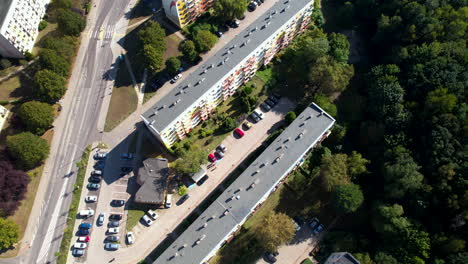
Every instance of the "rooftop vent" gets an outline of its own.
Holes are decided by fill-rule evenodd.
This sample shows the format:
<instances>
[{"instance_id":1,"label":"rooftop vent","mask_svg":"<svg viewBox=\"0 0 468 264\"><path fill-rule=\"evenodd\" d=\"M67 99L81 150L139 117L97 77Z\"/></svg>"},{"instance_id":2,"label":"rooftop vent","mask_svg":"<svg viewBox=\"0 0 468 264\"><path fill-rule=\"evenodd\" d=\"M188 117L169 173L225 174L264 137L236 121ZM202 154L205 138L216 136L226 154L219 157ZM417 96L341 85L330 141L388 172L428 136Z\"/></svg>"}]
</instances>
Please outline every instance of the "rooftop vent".
<instances>
[{"instance_id":1,"label":"rooftop vent","mask_svg":"<svg viewBox=\"0 0 468 264\"><path fill-rule=\"evenodd\" d=\"M213 68L214 66L214 64L212 64L211 63L210 68Z\"/></svg>"},{"instance_id":2,"label":"rooftop vent","mask_svg":"<svg viewBox=\"0 0 468 264\"><path fill-rule=\"evenodd\" d=\"M277 12L275 9L272 13L272 15L275 15Z\"/></svg>"},{"instance_id":3,"label":"rooftop vent","mask_svg":"<svg viewBox=\"0 0 468 264\"><path fill-rule=\"evenodd\" d=\"M148 124L153 125L155 121L155 120L153 120Z\"/></svg>"},{"instance_id":4,"label":"rooftop vent","mask_svg":"<svg viewBox=\"0 0 468 264\"><path fill-rule=\"evenodd\" d=\"M187 85L182 88L185 89L186 89L190 87L190 84L187 84Z\"/></svg>"},{"instance_id":5,"label":"rooftop vent","mask_svg":"<svg viewBox=\"0 0 468 264\"><path fill-rule=\"evenodd\" d=\"M229 59L229 57L226 57L224 60L224 62L227 62Z\"/></svg>"},{"instance_id":6,"label":"rooftop vent","mask_svg":"<svg viewBox=\"0 0 468 264\"><path fill-rule=\"evenodd\" d=\"M256 185L257 184L253 183L250 185L250 188L254 188Z\"/></svg>"},{"instance_id":7,"label":"rooftop vent","mask_svg":"<svg viewBox=\"0 0 468 264\"><path fill-rule=\"evenodd\" d=\"M223 214L223 216L227 216L229 214L229 210L225 210Z\"/></svg>"},{"instance_id":8,"label":"rooftop vent","mask_svg":"<svg viewBox=\"0 0 468 264\"><path fill-rule=\"evenodd\" d=\"M206 237L205 233L204 235L203 233L202 238L201 236L199 240L201 241L205 239Z\"/></svg>"},{"instance_id":9,"label":"rooftop vent","mask_svg":"<svg viewBox=\"0 0 468 264\"><path fill-rule=\"evenodd\" d=\"M250 31L253 32L257 30L259 28L257 26Z\"/></svg>"},{"instance_id":10,"label":"rooftop vent","mask_svg":"<svg viewBox=\"0 0 468 264\"><path fill-rule=\"evenodd\" d=\"M240 200L240 195L237 195L235 198L238 200Z\"/></svg>"},{"instance_id":11,"label":"rooftop vent","mask_svg":"<svg viewBox=\"0 0 468 264\"><path fill-rule=\"evenodd\" d=\"M204 228L206 228L208 224L206 221L203 225Z\"/></svg>"},{"instance_id":12,"label":"rooftop vent","mask_svg":"<svg viewBox=\"0 0 468 264\"><path fill-rule=\"evenodd\" d=\"M312 118L312 116L309 116L305 119L308 120Z\"/></svg>"}]
</instances>

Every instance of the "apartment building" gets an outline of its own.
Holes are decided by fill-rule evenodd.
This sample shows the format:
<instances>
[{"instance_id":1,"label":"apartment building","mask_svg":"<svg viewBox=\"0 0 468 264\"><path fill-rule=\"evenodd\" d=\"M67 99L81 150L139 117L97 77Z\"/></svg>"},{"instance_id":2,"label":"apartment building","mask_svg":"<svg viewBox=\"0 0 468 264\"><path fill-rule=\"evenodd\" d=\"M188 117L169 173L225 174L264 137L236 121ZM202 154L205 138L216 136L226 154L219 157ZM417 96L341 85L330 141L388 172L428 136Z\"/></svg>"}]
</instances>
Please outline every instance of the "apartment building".
<instances>
[{"instance_id":1,"label":"apartment building","mask_svg":"<svg viewBox=\"0 0 468 264\"><path fill-rule=\"evenodd\" d=\"M191 23L198 17L202 14L212 6L213 6L215 0L163 0L162 2L165 13L168 19L181 28Z\"/></svg>"},{"instance_id":2,"label":"apartment building","mask_svg":"<svg viewBox=\"0 0 468 264\"><path fill-rule=\"evenodd\" d=\"M310 104L263 152L205 211L155 260L152 264L188 264L205 263L216 254L217 250L233 237L235 233L242 225L277 188L286 178L293 171L304 162L305 158L313 148L328 136L335 121L332 117L315 104Z\"/></svg>"},{"instance_id":3,"label":"apartment building","mask_svg":"<svg viewBox=\"0 0 468 264\"><path fill-rule=\"evenodd\" d=\"M34 45L38 32L38 26L45 13L47 5L51 0L2 0L0 3L0 55L4 57L15 58L23 58L26 51L31 51Z\"/></svg>"},{"instance_id":4,"label":"apartment building","mask_svg":"<svg viewBox=\"0 0 468 264\"><path fill-rule=\"evenodd\" d=\"M151 132L168 148L176 142L185 138L187 133L191 132L194 127L204 120L208 119L211 112L222 102L234 94L237 88L251 79L259 67L270 62L276 53L290 43L294 37L303 32L310 23L310 17L313 7L313 2L309 0L286 0L278 2L269 10L244 30L239 32L237 36L210 58L197 70L191 73L170 92L145 113L141 117Z\"/></svg>"}]
</instances>

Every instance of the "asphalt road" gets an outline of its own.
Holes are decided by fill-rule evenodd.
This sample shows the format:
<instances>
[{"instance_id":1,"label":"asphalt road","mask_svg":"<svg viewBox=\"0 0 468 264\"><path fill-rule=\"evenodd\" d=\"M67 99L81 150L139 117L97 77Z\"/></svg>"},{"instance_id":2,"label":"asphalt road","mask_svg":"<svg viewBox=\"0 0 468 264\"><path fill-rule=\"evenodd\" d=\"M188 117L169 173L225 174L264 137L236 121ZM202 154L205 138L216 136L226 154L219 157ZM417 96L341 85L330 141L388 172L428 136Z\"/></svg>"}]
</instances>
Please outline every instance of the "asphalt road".
<instances>
[{"instance_id":1,"label":"asphalt road","mask_svg":"<svg viewBox=\"0 0 468 264\"><path fill-rule=\"evenodd\" d=\"M89 17L88 26L83 35L80 49L76 60L66 96L62 100L62 112L54 124L55 128L55 133L50 156L46 163L44 176L47 180L43 186L42 193L37 196L43 196L42 207L35 206L38 212L35 226L28 229L25 238L28 248L17 257L9 259L1 259L0 263L54 263L56 259L55 253L58 252L66 222L68 215L68 211L71 200L71 195L76 178L76 163L80 158L85 147L92 142L100 139L101 135L97 128L97 124L101 111L101 107L105 93L109 93L108 87L109 77L113 74L112 66L118 54L113 54L111 47L111 41L117 41L115 24L123 17L125 8L131 0L122 0L104 1L93 1L96 6Z\"/></svg>"}]
</instances>

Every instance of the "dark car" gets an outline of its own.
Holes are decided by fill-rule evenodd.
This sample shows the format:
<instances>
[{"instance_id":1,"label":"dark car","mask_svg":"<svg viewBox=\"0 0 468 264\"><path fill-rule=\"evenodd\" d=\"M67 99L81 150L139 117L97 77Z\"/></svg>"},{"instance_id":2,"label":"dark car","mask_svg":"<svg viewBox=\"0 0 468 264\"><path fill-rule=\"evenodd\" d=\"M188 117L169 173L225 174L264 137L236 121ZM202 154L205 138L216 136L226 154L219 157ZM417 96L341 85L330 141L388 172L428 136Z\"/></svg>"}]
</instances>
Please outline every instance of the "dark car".
<instances>
[{"instance_id":1,"label":"dark car","mask_svg":"<svg viewBox=\"0 0 468 264\"><path fill-rule=\"evenodd\" d=\"M120 224L119 221L109 221L108 223L108 227L119 227Z\"/></svg>"},{"instance_id":2,"label":"dark car","mask_svg":"<svg viewBox=\"0 0 468 264\"><path fill-rule=\"evenodd\" d=\"M275 263L277 260L273 254L269 252L266 252L264 256L264 260L269 263Z\"/></svg>"},{"instance_id":3,"label":"dark car","mask_svg":"<svg viewBox=\"0 0 468 264\"><path fill-rule=\"evenodd\" d=\"M105 162L104 161L100 161L96 163L95 162L94 168L98 170L100 170L104 169L105 165Z\"/></svg>"},{"instance_id":4,"label":"dark car","mask_svg":"<svg viewBox=\"0 0 468 264\"><path fill-rule=\"evenodd\" d=\"M225 152L227 151L227 148L222 144L220 144L216 149L220 151Z\"/></svg>"},{"instance_id":5,"label":"dark car","mask_svg":"<svg viewBox=\"0 0 468 264\"><path fill-rule=\"evenodd\" d=\"M112 207L113 206L119 207L124 205L125 204L125 200L112 200L111 203Z\"/></svg>"},{"instance_id":6,"label":"dark car","mask_svg":"<svg viewBox=\"0 0 468 264\"><path fill-rule=\"evenodd\" d=\"M102 179L99 177L95 176L91 176L88 181L92 183L100 183Z\"/></svg>"},{"instance_id":7,"label":"dark car","mask_svg":"<svg viewBox=\"0 0 468 264\"><path fill-rule=\"evenodd\" d=\"M122 214L112 214L109 216L109 220L118 220L118 221L122 219L123 215L122 217Z\"/></svg>"},{"instance_id":8,"label":"dark car","mask_svg":"<svg viewBox=\"0 0 468 264\"><path fill-rule=\"evenodd\" d=\"M119 241L119 237L117 236L107 236L106 239L106 241L112 242L116 242Z\"/></svg>"},{"instance_id":9,"label":"dark car","mask_svg":"<svg viewBox=\"0 0 468 264\"><path fill-rule=\"evenodd\" d=\"M77 233L78 233L79 236L86 236L90 234L90 230L89 229L85 229L81 228L82 229L79 229Z\"/></svg>"},{"instance_id":10,"label":"dark car","mask_svg":"<svg viewBox=\"0 0 468 264\"><path fill-rule=\"evenodd\" d=\"M309 227L313 230L318 226L319 222L320 221L316 218L314 218L310 221L312 222L309 222Z\"/></svg>"},{"instance_id":11,"label":"dark car","mask_svg":"<svg viewBox=\"0 0 468 264\"><path fill-rule=\"evenodd\" d=\"M200 186L209 178L208 175L206 175L202 177L197 183L198 186Z\"/></svg>"},{"instance_id":12,"label":"dark car","mask_svg":"<svg viewBox=\"0 0 468 264\"><path fill-rule=\"evenodd\" d=\"M92 224L90 223L82 223L79 225L79 229L88 229L92 228Z\"/></svg>"},{"instance_id":13,"label":"dark car","mask_svg":"<svg viewBox=\"0 0 468 264\"><path fill-rule=\"evenodd\" d=\"M313 234L316 235L320 234L324 229L324 226L321 224L319 225L313 230Z\"/></svg>"},{"instance_id":14,"label":"dark car","mask_svg":"<svg viewBox=\"0 0 468 264\"><path fill-rule=\"evenodd\" d=\"M218 38L221 38L223 35L224 34L220 31L216 31L215 33Z\"/></svg>"},{"instance_id":15,"label":"dark car","mask_svg":"<svg viewBox=\"0 0 468 264\"><path fill-rule=\"evenodd\" d=\"M177 203L177 205L181 205L182 204L190 197L189 194L186 194L180 198Z\"/></svg>"},{"instance_id":16,"label":"dark car","mask_svg":"<svg viewBox=\"0 0 468 264\"><path fill-rule=\"evenodd\" d=\"M229 27L233 28L236 28L241 24L236 20L231 20L233 21L229 21L226 23Z\"/></svg>"},{"instance_id":17,"label":"dark car","mask_svg":"<svg viewBox=\"0 0 468 264\"><path fill-rule=\"evenodd\" d=\"M269 96L268 99L269 100L270 100L276 104L279 102L279 99L272 95L273 96Z\"/></svg>"},{"instance_id":18,"label":"dark car","mask_svg":"<svg viewBox=\"0 0 468 264\"><path fill-rule=\"evenodd\" d=\"M88 183L87 186L88 189L93 190L98 190L100 188L100 184L96 183Z\"/></svg>"},{"instance_id":19,"label":"dark car","mask_svg":"<svg viewBox=\"0 0 468 264\"><path fill-rule=\"evenodd\" d=\"M132 171L132 167L121 167L121 171L126 173Z\"/></svg>"},{"instance_id":20,"label":"dark car","mask_svg":"<svg viewBox=\"0 0 468 264\"><path fill-rule=\"evenodd\" d=\"M224 158L224 153L221 151L218 150L214 153L218 160L222 160L220 159Z\"/></svg>"},{"instance_id":21,"label":"dark car","mask_svg":"<svg viewBox=\"0 0 468 264\"><path fill-rule=\"evenodd\" d=\"M252 12L255 11L258 5L255 1L253 1L249 3L248 8L247 6L248 11Z\"/></svg>"},{"instance_id":22,"label":"dark car","mask_svg":"<svg viewBox=\"0 0 468 264\"><path fill-rule=\"evenodd\" d=\"M271 110L271 106L265 102L261 103L260 107L265 111L267 111Z\"/></svg>"},{"instance_id":23,"label":"dark car","mask_svg":"<svg viewBox=\"0 0 468 264\"><path fill-rule=\"evenodd\" d=\"M257 123L261 120L259 116L254 113L253 112L250 116L255 123Z\"/></svg>"},{"instance_id":24,"label":"dark car","mask_svg":"<svg viewBox=\"0 0 468 264\"><path fill-rule=\"evenodd\" d=\"M273 108L277 103L269 99L266 99L265 102L267 104L271 107Z\"/></svg>"}]
</instances>

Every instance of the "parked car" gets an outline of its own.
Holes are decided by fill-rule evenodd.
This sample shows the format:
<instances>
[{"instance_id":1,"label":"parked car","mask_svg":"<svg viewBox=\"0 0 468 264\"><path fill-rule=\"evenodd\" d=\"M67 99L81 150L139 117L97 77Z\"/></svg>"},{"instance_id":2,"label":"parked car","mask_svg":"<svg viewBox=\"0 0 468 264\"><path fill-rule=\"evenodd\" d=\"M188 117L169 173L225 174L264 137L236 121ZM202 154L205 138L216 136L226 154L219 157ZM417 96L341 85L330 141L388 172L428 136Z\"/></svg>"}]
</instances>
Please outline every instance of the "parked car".
<instances>
[{"instance_id":1,"label":"parked car","mask_svg":"<svg viewBox=\"0 0 468 264\"><path fill-rule=\"evenodd\" d=\"M323 224L319 224L313 231L313 234L316 235L320 234L324 229L324 225Z\"/></svg>"},{"instance_id":2,"label":"parked car","mask_svg":"<svg viewBox=\"0 0 468 264\"><path fill-rule=\"evenodd\" d=\"M182 74L178 74L172 78L170 82L173 83L177 82L182 76Z\"/></svg>"},{"instance_id":3,"label":"parked car","mask_svg":"<svg viewBox=\"0 0 468 264\"><path fill-rule=\"evenodd\" d=\"M91 203L96 202L98 198L96 197L98 196L86 196L85 198L85 202L87 203Z\"/></svg>"},{"instance_id":4,"label":"parked car","mask_svg":"<svg viewBox=\"0 0 468 264\"><path fill-rule=\"evenodd\" d=\"M72 255L78 257L84 255L84 250L82 249L76 249L76 248L72 250Z\"/></svg>"},{"instance_id":5,"label":"parked car","mask_svg":"<svg viewBox=\"0 0 468 264\"><path fill-rule=\"evenodd\" d=\"M94 176L90 176L92 177L89 177L88 181L92 183L100 183L102 179L100 177Z\"/></svg>"},{"instance_id":6,"label":"parked car","mask_svg":"<svg viewBox=\"0 0 468 264\"><path fill-rule=\"evenodd\" d=\"M104 224L105 217L105 213L103 212L99 214L97 221L97 225L101 226L102 225Z\"/></svg>"},{"instance_id":7,"label":"parked car","mask_svg":"<svg viewBox=\"0 0 468 264\"><path fill-rule=\"evenodd\" d=\"M117 227L115 228L108 228L107 233L110 234L118 234L119 232L119 228Z\"/></svg>"},{"instance_id":8,"label":"parked car","mask_svg":"<svg viewBox=\"0 0 468 264\"><path fill-rule=\"evenodd\" d=\"M260 104L261 107L266 111L267 111L271 110L271 106L264 102Z\"/></svg>"},{"instance_id":9,"label":"parked car","mask_svg":"<svg viewBox=\"0 0 468 264\"><path fill-rule=\"evenodd\" d=\"M206 175L202 177L197 183L198 186L201 186L209 177L210 176Z\"/></svg>"},{"instance_id":10,"label":"parked car","mask_svg":"<svg viewBox=\"0 0 468 264\"><path fill-rule=\"evenodd\" d=\"M255 11L258 5L255 1L251 1L248 6L248 8L247 6L248 11L252 12Z\"/></svg>"},{"instance_id":11,"label":"parked car","mask_svg":"<svg viewBox=\"0 0 468 264\"><path fill-rule=\"evenodd\" d=\"M109 242L105 244L105 249L108 250L118 250L120 246L119 244L115 243L113 243Z\"/></svg>"},{"instance_id":12,"label":"parked car","mask_svg":"<svg viewBox=\"0 0 468 264\"><path fill-rule=\"evenodd\" d=\"M119 241L119 236L108 236L107 235L106 240L110 242L115 242Z\"/></svg>"},{"instance_id":13,"label":"parked car","mask_svg":"<svg viewBox=\"0 0 468 264\"><path fill-rule=\"evenodd\" d=\"M223 152L218 150L219 151L217 151L214 153L217 158L217 159L221 160L220 159L224 158L224 153Z\"/></svg>"},{"instance_id":14,"label":"parked car","mask_svg":"<svg viewBox=\"0 0 468 264\"><path fill-rule=\"evenodd\" d=\"M85 243L76 242L78 243L74 243L73 247L79 249L83 249L87 247L87 244Z\"/></svg>"},{"instance_id":15,"label":"parked car","mask_svg":"<svg viewBox=\"0 0 468 264\"><path fill-rule=\"evenodd\" d=\"M249 122L247 121L246 120L243 124L244 129L248 129L247 130L251 128L252 126L253 125Z\"/></svg>"},{"instance_id":16,"label":"parked car","mask_svg":"<svg viewBox=\"0 0 468 264\"><path fill-rule=\"evenodd\" d=\"M217 160L217 159L213 153L210 153L208 156L209 161L212 162L216 162Z\"/></svg>"},{"instance_id":17,"label":"parked car","mask_svg":"<svg viewBox=\"0 0 468 264\"><path fill-rule=\"evenodd\" d=\"M153 222L148 215L145 214L142 218L142 221L149 226L150 226L154 223Z\"/></svg>"},{"instance_id":18,"label":"parked car","mask_svg":"<svg viewBox=\"0 0 468 264\"><path fill-rule=\"evenodd\" d=\"M221 144L216 148L218 151L225 152L227 151L227 148L222 144Z\"/></svg>"},{"instance_id":19,"label":"parked car","mask_svg":"<svg viewBox=\"0 0 468 264\"><path fill-rule=\"evenodd\" d=\"M269 96L267 100L273 101L272 102L276 105L279 101L280 100L276 97L272 95L270 96Z\"/></svg>"},{"instance_id":20,"label":"parked car","mask_svg":"<svg viewBox=\"0 0 468 264\"><path fill-rule=\"evenodd\" d=\"M257 123L261 120L256 113L252 113L250 116L255 123Z\"/></svg>"},{"instance_id":21,"label":"parked car","mask_svg":"<svg viewBox=\"0 0 468 264\"><path fill-rule=\"evenodd\" d=\"M297 216L296 216L292 218L294 219L293 220L296 227L296 232L299 231L304 224L305 222L301 217Z\"/></svg>"},{"instance_id":22,"label":"parked car","mask_svg":"<svg viewBox=\"0 0 468 264\"><path fill-rule=\"evenodd\" d=\"M152 211L151 209L147 211L147 215L149 216L154 220L156 220L158 218L158 214L153 210Z\"/></svg>"},{"instance_id":23,"label":"parked car","mask_svg":"<svg viewBox=\"0 0 468 264\"><path fill-rule=\"evenodd\" d=\"M234 132L237 136L242 137L244 136L244 133L241 129L237 128L234 130Z\"/></svg>"},{"instance_id":24,"label":"parked car","mask_svg":"<svg viewBox=\"0 0 468 264\"><path fill-rule=\"evenodd\" d=\"M129 244L133 244L135 239L134 236L133 232L128 232L126 235L128 245Z\"/></svg>"},{"instance_id":25,"label":"parked car","mask_svg":"<svg viewBox=\"0 0 468 264\"><path fill-rule=\"evenodd\" d=\"M121 159L129 160L133 159L134 156L133 153L122 153L121 155Z\"/></svg>"},{"instance_id":26,"label":"parked car","mask_svg":"<svg viewBox=\"0 0 468 264\"><path fill-rule=\"evenodd\" d=\"M105 163L102 159L100 162L99 160L96 164L95 162L94 168L98 170L100 170L104 169L105 165Z\"/></svg>"},{"instance_id":27,"label":"parked car","mask_svg":"<svg viewBox=\"0 0 468 264\"><path fill-rule=\"evenodd\" d=\"M111 201L111 205L114 206L119 207L124 205L125 204L125 200L123 200L115 199Z\"/></svg>"},{"instance_id":28,"label":"parked car","mask_svg":"<svg viewBox=\"0 0 468 264\"><path fill-rule=\"evenodd\" d=\"M317 218L313 218L309 223L309 227L313 230L319 225L319 220Z\"/></svg>"},{"instance_id":29,"label":"parked car","mask_svg":"<svg viewBox=\"0 0 468 264\"><path fill-rule=\"evenodd\" d=\"M108 227L119 227L120 223L119 221L109 221L108 223Z\"/></svg>"},{"instance_id":30,"label":"parked car","mask_svg":"<svg viewBox=\"0 0 468 264\"><path fill-rule=\"evenodd\" d=\"M273 254L269 252L266 252L264 256L264 260L269 263L275 263L277 260Z\"/></svg>"},{"instance_id":31,"label":"parked car","mask_svg":"<svg viewBox=\"0 0 468 264\"><path fill-rule=\"evenodd\" d=\"M92 176L102 176L102 171L100 170L93 170L91 173Z\"/></svg>"},{"instance_id":32,"label":"parked car","mask_svg":"<svg viewBox=\"0 0 468 264\"><path fill-rule=\"evenodd\" d=\"M81 223L79 226L80 229L88 229L92 228L92 224L90 223Z\"/></svg>"},{"instance_id":33,"label":"parked car","mask_svg":"<svg viewBox=\"0 0 468 264\"><path fill-rule=\"evenodd\" d=\"M223 35L224 34L220 31L216 31L215 33L218 38L221 38Z\"/></svg>"},{"instance_id":34,"label":"parked car","mask_svg":"<svg viewBox=\"0 0 468 264\"><path fill-rule=\"evenodd\" d=\"M82 236L86 236L90 234L90 230L88 229L79 229L77 233L77 235Z\"/></svg>"},{"instance_id":35,"label":"parked car","mask_svg":"<svg viewBox=\"0 0 468 264\"><path fill-rule=\"evenodd\" d=\"M233 21L229 21L225 23L231 28L236 28L240 25L239 21L235 20L231 20Z\"/></svg>"},{"instance_id":36,"label":"parked car","mask_svg":"<svg viewBox=\"0 0 468 264\"><path fill-rule=\"evenodd\" d=\"M100 188L100 184L96 183L88 183L87 186L88 189L93 190L98 190Z\"/></svg>"},{"instance_id":37,"label":"parked car","mask_svg":"<svg viewBox=\"0 0 468 264\"><path fill-rule=\"evenodd\" d=\"M90 236L81 236L79 237L78 237L77 241L80 242L89 242L90 240Z\"/></svg>"},{"instance_id":38,"label":"parked car","mask_svg":"<svg viewBox=\"0 0 468 264\"><path fill-rule=\"evenodd\" d=\"M186 194L180 198L177 203L179 205L183 204L186 200L190 197L189 194Z\"/></svg>"},{"instance_id":39,"label":"parked car","mask_svg":"<svg viewBox=\"0 0 468 264\"><path fill-rule=\"evenodd\" d=\"M118 221L122 220L123 217L122 214L112 214L109 216L109 220L120 220Z\"/></svg>"},{"instance_id":40,"label":"parked car","mask_svg":"<svg viewBox=\"0 0 468 264\"><path fill-rule=\"evenodd\" d=\"M172 205L172 194L167 194L165 204L165 208L170 208Z\"/></svg>"},{"instance_id":41,"label":"parked car","mask_svg":"<svg viewBox=\"0 0 468 264\"><path fill-rule=\"evenodd\" d=\"M259 110L261 109L256 108L253 113L255 113L259 118L263 120L264 116L264 114Z\"/></svg>"},{"instance_id":42,"label":"parked car","mask_svg":"<svg viewBox=\"0 0 468 264\"><path fill-rule=\"evenodd\" d=\"M272 108L276 105L276 103L269 99L266 99L265 101L265 105L266 104Z\"/></svg>"},{"instance_id":43,"label":"parked car","mask_svg":"<svg viewBox=\"0 0 468 264\"><path fill-rule=\"evenodd\" d=\"M105 159L106 158L108 153L106 152L98 152L94 154L94 159L99 160Z\"/></svg>"},{"instance_id":44,"label":"parked car","mask_svg":"<svg viewBox=\"0 0 468 264\"><path fill-rule=\"evenodd\" d=\"M89 217L94 215L94 210L90 209L86 209L88 210L83 210L79 211L79 216L84 217Z\"/></svg>"}]
</instances>

